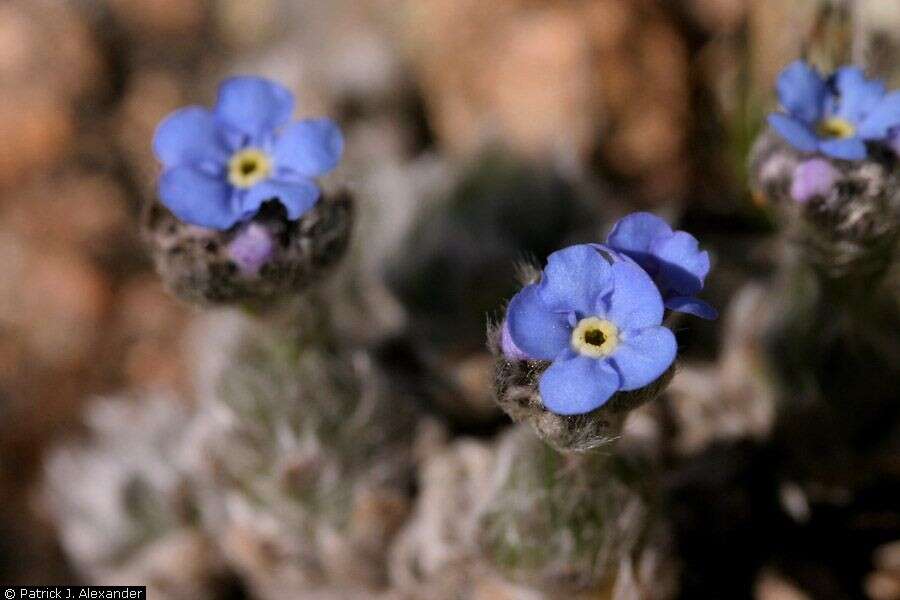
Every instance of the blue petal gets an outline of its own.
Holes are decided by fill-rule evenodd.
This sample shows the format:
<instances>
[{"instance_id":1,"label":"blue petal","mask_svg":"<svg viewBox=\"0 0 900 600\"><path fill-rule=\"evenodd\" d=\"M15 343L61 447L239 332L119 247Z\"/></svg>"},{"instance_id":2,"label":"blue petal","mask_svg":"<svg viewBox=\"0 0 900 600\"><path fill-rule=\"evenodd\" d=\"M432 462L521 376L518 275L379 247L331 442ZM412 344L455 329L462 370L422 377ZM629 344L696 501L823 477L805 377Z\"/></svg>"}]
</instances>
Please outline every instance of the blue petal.
<instances>
[{"instance_id":1,"label":"blue petal","mask_svg":"<svg viewBox=\"0 0 900 600\"><path fill-rule=\"evenodd\" d=\"M572 352L567 352L558 358L542 375L539 382L539 388L543 403L549 411L562 415L575 415L589 412L605 404L620 387L620 377L606 361L578 355Z\"/></svg>"},{"instance_id":2,"label":"blue petal","mask_svg":"<svg viewBox=\"0 0 900 600\"><path fill-rule=\"evenodd\" d=\"M274 153L278 168L287 168L306 177L316 177L334 169L338 164L343 153L344 141L339 127L331 119L308 119L290 125L276 143Z\"/></svg>"},{"instance_id":3,"label":"blue petal","mask_svg":"<svg viewBox=\"0 0 900 600\"><path fill-rule=\"evenodd\" d=\"M888 135L889 131L895 127L900 126L900 91L895 91L885 96L863 121L860 125L857 132L860 137L864 139L876 140L885 139Z\"/></svg>"},{"instance_id":4,"label":"blue petal","mask_svg":"<svg viewBox=\"0 0 900 600\"><path fill-rule=\"evenodd\" d=\"M221 84L215 109L216 117L229 126L250 136L256 137L272 131L288 122L294 110L294 96L288 89L274 82L262 78L250 76L241 76L228 79Z\"/></svg>"},{"instance_id":5,"label":"blue petal","mask_svg":"<svg viewBox=\"0 0 900 600\"><path fill-rule=\"evenodd\" d=\"M276 199L286 208L288 220L294 220L299 219L315 205L320 196L320 190L312 181L301 179L294 181L287 181L268 179L248 189L242 204L242 210L245 217L249 217L256 213L264 202Z\"/></svg>"},{"instance_id":6,"label":"blue petal","mask_svg":"<svg viewBox=\"0 0 900 600\"><path fill-rule=\"evenodd\" d=\"M825 140L819 143L819 150L824 154L831 157L846 160L861 160L865 158L867 154L865 143L860 139L855 137L853 138Z\"/></svg>"},{"instance_id":7,"label":"blue petal","mask_svg":"<svg viewBox=\"0 0 900 600\"><path fill-rule=\"evenodd\" d=\"M768 116L768 123L774 129L786 140L797 149L804 152L814 152L817 148L817 139L808 125L796 119L781 113L773 113Z\"/></svg>"},{"instance_id":8,"label":"blue petal","mask_svg":"<svg viewBox=\"0 0 900 600\"><path fill-rule=\"evenodd\" d=\"M674 360L677 352L677 345L674 335L667 327L658 326L623 332L620 336L620 343L609 359L621 378L621 389L626 391L640 388L654 381L667 370Z\"/></svg>"},{"instance_id":9,"label":"blue petal","mask_svg":"<svg viewBox=\"0 0 900 600\"><path fill-rule=\"evenodd\" d=\"M551 312L545 306L538 294L538 285L529 285L522 289L511 301L507 313L509 332L515 345L528 356L550 361L569 346L571 335L571 328L569 324L567 314Z\"/></svg>"},{"instance_id":10,"label":"blue petal","mask_svg":"<svg viewBox=\"0 0 900 600\"><path fill-rule=\"evenodd\" d=\"M836 88L839 95L839 102L837 115L853 123L857 123L873 110L885 94L885 84L878 80L867 80L861 68L848 66L838 69L833 76Z\"/></svg>"},{"instance_id":11,"label":"blue petal","mask_svg":"<svg viewBox=\"0 0 900 600\"><path fill-rule=\"evenodd\" d=\"M622 261L614 263L611 268L614 280L614 286L611 294L598 307L597 312L611 321L621 330L631 329L659 325L662 321L664 307L660 293L656 285L647 273L636 264Z\"/></svg>"},{"instance_id":12,"label":"blue petal","mask_svg":"<svg viewBox=\"0 0 900 600\"><path fill-rule=\"evenodd\" d=\"M790 115L807 123L813 123L819 120L822 115L822 110L827 91L825 82L816 70L803 61L797 60L786 67L779 76L777 84L777 90L780 102Z\"/></svg>"},{"instance_id":13,"label":"blue petal","mask_svg":"<svg viewBox=\"0 0 900 600\"><path fill-rule=\"evenodd\" d=\"M205 161L226 162L229 153L222 137L219 124L212 113L206 109L198 106L192 106L175 111L165 118L157 127L153 141L153 148L156 155L166 167L195 164Z\"/></svg>"},{"instance_id":14,"label":"blue petal","mask_svg":"<svg viewBox=\"0 0 900 600\"><path fill-rule=\"evenodd\" d=\"M558 312L577 311L579 317L593 313L598 298L608 293L613 284L610 266L601 256L596 249L588 245L576 245L555 252L550 255L538 289L538 294L547 310Z\"/></svg>"},{"instance_id":15,"label":"blue petal","mask_svg":"<svg viewBox=\"0 0 900 600\"><path fill-rule=\"evenodd\" d=\"M665 300L665 306L671 310L688 314L707 320L713 320L718 317L718 313L716 309L707 303L697 298L676 296Z\"/></svg>"},{"instance_id":16,"label":"blue petal","mask_svg":"<svg viewBox=\"0 0 900 600\"><path fill-rule=\"evenodd\" d=\"M651 273L655 273L656 267L656 261L651 252L651 246L655 240L669 236L673 233L672 229L664 220L653 214L646 212L637 212L620 219L614 226L607 238L607 243L613 248L628 255Z\"/></svg>"},{"instance_id":17,"label":"blue petal","mask_svg":"<svg viewBox=\"0 0 900 600\"><path fill-rule=\"evenodd\" d=\"M239 220L240 214L233 207L233 188L220 178L213 176L191 167L179 166L165 171L160 178L158 189L162 203L167 207L182 221L203 227L227 230Z\"/></svg>"},{"instance_id":18,"label":"blue petal","mask_svg":"<svg viewBox=\"0 0 900 600\"><path fill-rule=\"evenodd\" d=\"M675 291L680 295L691 295L701 290L706 276L710 268L709 256L707 252L699 250L699 242L695 237L685 231L677 231L673 235L659 239L652 245L652 253L659 259L659 272L656 277L657 281L662 289L660 293L667 294L671 291Z\"/></svg>"}]
</instances>

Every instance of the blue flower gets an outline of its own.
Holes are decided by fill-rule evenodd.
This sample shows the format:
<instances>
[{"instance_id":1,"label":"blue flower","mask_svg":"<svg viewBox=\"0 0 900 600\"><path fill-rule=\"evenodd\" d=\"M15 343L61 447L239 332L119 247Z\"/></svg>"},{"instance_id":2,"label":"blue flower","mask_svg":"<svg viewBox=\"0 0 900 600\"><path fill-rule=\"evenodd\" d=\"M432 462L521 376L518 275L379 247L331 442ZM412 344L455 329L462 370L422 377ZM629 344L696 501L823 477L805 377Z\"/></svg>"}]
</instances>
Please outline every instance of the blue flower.
<instances>
[{"instance_id":1,"label":"blue flower","mask_svg":"<svg viewBox=\"0 0 900 600\"><path fill-rule=\"evenodd\" d=\"M319 199L320 191L312 179L336 168L343 150L343 138L337 125L329 119L306 119L287 125L294 110L294 98L290 91L278 84L261 78L245 76L231 78L221 84L214 110L192 106L175 111L158 126L153 142L154 151L164 167L157 190L162 201L181 221L204 227L223 230L252 217L266 201L277 200L283 205L290 220L296 220L312 208Z\"/></svg>"},{"instance_id":2,"label":"blue flower","mask_svg":"<svg viewBox=\"0 0 900 600\"><path fill-rule=\"evenodd\" d=\"M595 245L577 245L550 254L540 282L525 287L512 299L507 312L509 333L516 347L533 359L551 360L552 364L540 377L539 388L544 405L552 412L564 415L582 414L600 407L616 392L638 389L654 381L668 369L676 356L676 341L670 330L661 326L664 310L660 294L650 277L637 264Z\"/></svg>"},{"instance_id":3,"label":"blue flower","mask_svg":"<svg viewBox=\"0 0 900 600\"><path fill-rule=\"evenodd\" d=\"M707 303L694 297L703 287L705 278L710 268L709 254L705 251L700 251L697 239L685 231L674 231L665 221L654 215L644 211L628 215L616 223L607 238L607 245L637 262L652 278L657 285L666 307L674 311L687 313L706 319L716 319L717 311Z\"/></svg>"},{"instance_id":4,"label":"blue flower","mask_svg":"<svg viewBox=\"0 0 900 600\"><path fill-rule=\"evenodd\" d=\"M841 67L826 79L807 63L798 60L787 66L778 77L777 89L780 102L787 113L769 114L768 123L782 136L796 148L804 152L819 152L834 158L848 160L862 160L867 156L865 141L884 141L888 136L889 130L900 124L900 92L887 93L884 84L877 80L868 80L860 68L849 66Z\"/></svg>"}]
</instances>

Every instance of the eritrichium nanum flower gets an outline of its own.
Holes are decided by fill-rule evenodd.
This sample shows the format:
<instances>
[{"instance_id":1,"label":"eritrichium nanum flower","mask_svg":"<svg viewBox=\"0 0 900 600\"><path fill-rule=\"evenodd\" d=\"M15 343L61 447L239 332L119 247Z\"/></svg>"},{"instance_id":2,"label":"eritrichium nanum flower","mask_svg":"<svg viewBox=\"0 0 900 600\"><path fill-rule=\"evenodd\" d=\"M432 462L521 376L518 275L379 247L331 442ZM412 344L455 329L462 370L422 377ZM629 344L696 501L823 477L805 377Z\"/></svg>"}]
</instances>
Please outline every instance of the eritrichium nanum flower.
<instances>
[{"instance_id":1,"label":"eritrichium nanum flower","mask_svg":"<svg viewBox=\"0 0 900 600\"><path fill-rule=\"evenodd\" d=\"M625 217L615 224L606 241L607 246L633 259L650 275L658 287L666 308L674 311L687 313L706 319L714 319L717 315L716 310L705 302L693 296L701 291L710 268L709 253L700 250L698 240L687 232L673 230L664 220L650 213L638 212Z\"/></svg>"},{"instance_id":2,"label":"eritrichium nanum flower","mask_svg":"<svg viewBox=\"0 0 900 600\"><path fill-rule=\"evenodd\" d=\"M288 124L294 109L294 98L290 91L276 83L259 77L241 76L226 80L220 86L216 106L211 110L198 106L191 106L175 111L158 126L153 142L154 151L164 167L158 188L161 202L184 222L208 228L224 230L253 217L265 201L276 200L284 206L289 220L299 219L317 203L321 193L313 179L330 171L337 166L343 151L343 138L337 125L329 119L307 119Z\"/></svg>"},{"instance_id":3,"label":"eritrichium nanum flower","mask_svg":"<svg viewBox=\"0 0 900 600\"><path fill-rule=\"evenodd\" d=\"M798 60L787 66L778 77L777 90L780 102L786 112L773 113L768 117L769 124L796 149L808 153L818 152L833 158L848 160L862 160L867 156L866 142L886 142L891 130L900 124L900 92L887 93L884 82L867 79L861 69L851 66L843 66L826 78L810 65Z\"/></svg>"},{"instance_id":4,"label":"eritrichium nanum flower","mask_svg":"<svg viewBox=\"0 0 900 600\"><path fill-rule=\"evenodd\" d=\"M524 356L553 362L540 377L539 388L544 405L552 412L563 415L582 414L600 407L616 392L638 389L651 383L663 374L674 360L677 348L673 332L661 325L664 312L663 301L655 283L641 267L629 259L598 245L576 245L551 254L540 281L525 287L512 299L507 312L507 324L510 340Z\"/></svg>"}]
</instances>

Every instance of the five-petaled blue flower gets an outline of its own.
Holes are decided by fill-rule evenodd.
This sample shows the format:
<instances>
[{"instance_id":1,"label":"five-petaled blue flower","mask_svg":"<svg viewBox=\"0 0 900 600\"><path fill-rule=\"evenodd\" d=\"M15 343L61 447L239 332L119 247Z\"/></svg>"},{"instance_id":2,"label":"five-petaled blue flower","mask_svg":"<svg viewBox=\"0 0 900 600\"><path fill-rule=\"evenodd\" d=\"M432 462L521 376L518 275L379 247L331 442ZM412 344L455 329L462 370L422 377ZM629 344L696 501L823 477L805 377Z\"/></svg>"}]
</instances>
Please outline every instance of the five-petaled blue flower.
<instances>
[{"instance_id":1,"label":"five-petaled blue flower","mask_svg":"<svg viewBox=\"0 0 900 600\"><path fill-rule=\"evenodd\" d=\"M315 205L321 192L312 179L336 168L343 150L343 138L337 125L329 119L306 119L286 126L294 110L294 98L290 91L278 84L258 77L242 76L226 80L220 85L216 106L211 110L198 106L186 107L171 114L158 126L153 143L154 151L164 167L158 188L161 201L182 221L207 228L226 229L253 216L265 201L276 200L283 205L290 220L298 219Z\"/></svg>"},{"instance_id":2,"label":"five-petaled blue flower","mask_svg":"<svg viewBox=\"0 0 900 600\"><path fill-rule=\"evenodd\" d=\"M705 278L711 268L708 252L699 250L699 243L695 237L684 231L675 231L662 219L650 213L639 212L630 214L617 222L608 236L606 243L610 248L629 257L639 264L651 277L657 285L666 307L674 311L687 313L706 319L716 319L717 311L707 303L694 297L703 287Z\"/></svg>"},{"instance_id":3,"label":"five-petaled blue flower","mask_svg":"<svg viewBox=\"0 0 900 600\"><path fill-rule=\"evenodd\" d=\"M770 125L798 150L811 153L817 151L834 158L848 160L862 160L867 156L865 141L885 141L891 128L900 125L900 92L887 93L883 81L867 80L861 68L849 66L841 67L826 79L807 63L799 60L787 65L778 78L777 89L780 102L787 113L772 113L768 119Z\"/></svg>"},{"instance_id":4,"label":"five-petaled blue flower","mask_svg":"<svg viewBox=\"0 0 900 600\"><path fill-rule=\"evenodd\" d=\"M654 381L666 371L675 358L677 347L672 331L661 325L664 309L659 291L645 271L629 259L597 245L577 245L550 254L540 282L526 286L512 299L507 312L509 333L515 345L531 358L554 361L540 377L539 388L544 405L552 412L564 415L582 414L600 407L616 392L638 389Z\"/></svg>"}]
</instances>

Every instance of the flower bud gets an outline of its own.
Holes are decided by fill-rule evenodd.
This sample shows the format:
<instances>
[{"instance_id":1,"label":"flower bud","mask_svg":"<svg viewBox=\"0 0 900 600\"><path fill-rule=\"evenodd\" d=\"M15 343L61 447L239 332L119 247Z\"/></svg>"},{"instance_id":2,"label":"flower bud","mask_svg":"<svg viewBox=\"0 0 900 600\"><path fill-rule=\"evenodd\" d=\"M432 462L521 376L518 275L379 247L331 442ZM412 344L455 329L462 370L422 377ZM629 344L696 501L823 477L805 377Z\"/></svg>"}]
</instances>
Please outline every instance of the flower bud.
<instances>
[{"instance_id":1,"label":"flower bud","mask_svg":"<svg viewBox=\"0 0 900 600\"><path fill-rule=\"evenodd\" d=\"M319 279L343 256L349 241L353 218L353 200L349 192L344 190L324 194L318 203L297 221L288 220L283 208L275 202L268 203L248 222L238 224L227 230L208 229L185 223L177 218L159 202L154 201L145 212L142 226L144 237L151 250L157 270L168 288L181 298L198 303L233 303L267 299L302 290Z\"/></svg>"},{"instance_id":2,"label":"flower bud","mask_svg":"<svg viewBox=\"0 0 900 600\"><path fill-rule=\"evenodd\" d=\"M790 237L799 243L802 260L827 279L865 281L883 274L890 264L900 231L900 179L896 167L896 158L888 152L873 153L862 161L845 161L822 158L810 159L769 131L758 139L751 156L751 174L753 187L774 204Z\"/></svg>"},{"instance_id":3,"label":"flower bud","mask_svg":"<svg viewBox=\"0 0 900 600\"><path fill-rule=\"evenodd\" d=\"M488 334L489 348L496 358L495 389L497 402L513 421L528 423L543 440L561 452L586 452L610 444L621 435L623 425L630 411L658 397L666 388L674 375L675 365L670 366L660 377L648 385L637 390L616 392L605 404L588 413L570 416L556 414L546 408L540 394L539 385L540 376L550 367L551 361L522 359L508 356L501 349L502 329L494 326Z\"/></svg>"}]
</instances>

